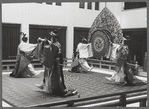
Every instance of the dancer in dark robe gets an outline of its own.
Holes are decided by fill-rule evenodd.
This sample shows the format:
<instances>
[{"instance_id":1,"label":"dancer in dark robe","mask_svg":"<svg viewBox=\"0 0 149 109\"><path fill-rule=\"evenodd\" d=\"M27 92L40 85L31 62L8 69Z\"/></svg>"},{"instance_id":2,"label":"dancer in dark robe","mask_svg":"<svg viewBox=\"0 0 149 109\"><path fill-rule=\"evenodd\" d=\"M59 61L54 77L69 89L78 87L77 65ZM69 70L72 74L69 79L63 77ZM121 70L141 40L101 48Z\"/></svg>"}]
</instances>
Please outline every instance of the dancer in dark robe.
<instances>
[{"instance_id":1,"label":"dancer in dark robe","mask_svg":"<svg viewBox=\"0 0 149 109\"><path fill-rule=\"evenodd\" d=\"M40 43L42 47L40 48L42 49L39 55L41 55L38 57L42 57L42 56L44 57L39 59L41 60L43 59L42 63L45 67L43 82L42 80L41 84L36 84L37 87L41 89L42 89L47 85L48 88L47 90L48 92L54 94L52 95L65 96L71 96L77 94L77 91L73 89L69 90L68 91L66 87L64 82L63 65L62 67L63 62L63 58L61 48L60 42L59 44L58 39L58 35L53 32L49 33L53 36L51 36L51 41L44 39L39 38L38 40L39 40L42 42ZM47 84L45 83L47 82Z\"/></svg>"},{"instance_id":2,"label":"dancer in dark robe","mask_svg":"<svg viewBox=\"0 0 149 109\"><path fill-rule=\"evenodd\" d=\"M27 43L28 38L24 35L27 35L21 32L21 35L23 35L22 40L22 41L18 46L17 55L15 68L10 75L10 77L16 77L14 78L25 77L32 77L37 75L41 73L39 72L34 70L33 65L32 67L31 61L34 57L34 54L37 44L31 44Z\"/></svg>"}]
</instances>

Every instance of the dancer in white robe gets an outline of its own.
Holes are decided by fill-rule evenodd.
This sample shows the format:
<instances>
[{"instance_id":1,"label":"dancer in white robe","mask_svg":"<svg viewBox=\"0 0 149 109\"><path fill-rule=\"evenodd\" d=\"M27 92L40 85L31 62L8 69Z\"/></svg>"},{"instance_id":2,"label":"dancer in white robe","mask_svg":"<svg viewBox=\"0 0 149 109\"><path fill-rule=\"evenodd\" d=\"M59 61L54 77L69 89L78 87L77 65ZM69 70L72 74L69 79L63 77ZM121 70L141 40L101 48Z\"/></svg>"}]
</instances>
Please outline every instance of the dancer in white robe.
<instances>
[{"instance_id":1,"label":"dancer in white robe","mask_svg":"<svg viewBox=\"0 0 149 109\"><path fill-rule=\"evenodd\" d=\"M77 49L76 50L77 54L74 60L74 61L71 66L71 70L70 68L69 71L74 72L78 72L78 73L82 72L91 71L93 68L93 66L89 66L89 65L86 60L86 58L94 57L93 56L92 50L91 46L91 43L87 43L87 41L84 37L81 42L77 45Z\"/></svg>"},{"instance_id":2,"label":"dancer in white robe","mask_svg":"<svg viewBox=\"0 0 149 109\"><path fill-rule=\"evenodd\" d=\"M35 70L32 65L31 62L31 61L34 57L34 53L33 52L35 51L37 44L31 44L27 43L28 38L24 35L27 35L23 33L21 34L23 35L21 43L18 45L17 54L16 63L15 68L10 75L12 77L17 77L15 78L22 77L32 77L40 74L40 72L39 71L35 71Z\"/></svg>"}]
</instances>

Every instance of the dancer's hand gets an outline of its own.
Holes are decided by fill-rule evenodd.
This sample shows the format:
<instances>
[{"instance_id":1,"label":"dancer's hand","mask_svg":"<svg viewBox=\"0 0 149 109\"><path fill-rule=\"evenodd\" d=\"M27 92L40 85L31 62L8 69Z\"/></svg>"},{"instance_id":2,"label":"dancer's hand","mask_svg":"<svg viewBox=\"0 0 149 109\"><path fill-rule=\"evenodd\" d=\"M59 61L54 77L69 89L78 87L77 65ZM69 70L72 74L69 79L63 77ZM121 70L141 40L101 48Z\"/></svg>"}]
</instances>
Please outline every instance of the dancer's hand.
<instances>
[{"instance_id":1,"label":"dancer's hand","mask_svg":"<svg viewBox=\"0 0 149 109\"><path fill-rule=\"evenodd\" d=\"M38 41L44 41L46 40L39 37L37 40Z\"/></svg>"},{"instance_id":2,"label":"dancer's hand","mask_svg":"<svg viewBox=\"0 0 149 109\"><path fill-rule=\"evenodd\" d=\"M37 40L37 42L41 41L41 40L40 36Z\"/></svg>"},{"instance_id":3,"label":"dancer's hand","mask_svg":"<svg viewBox=\"0 0 149 109\"><path fill-rule=\"evenodd\" d=\"M114 44L110 41L109 42L110 44Z\"/></svg>"}]
</instances>

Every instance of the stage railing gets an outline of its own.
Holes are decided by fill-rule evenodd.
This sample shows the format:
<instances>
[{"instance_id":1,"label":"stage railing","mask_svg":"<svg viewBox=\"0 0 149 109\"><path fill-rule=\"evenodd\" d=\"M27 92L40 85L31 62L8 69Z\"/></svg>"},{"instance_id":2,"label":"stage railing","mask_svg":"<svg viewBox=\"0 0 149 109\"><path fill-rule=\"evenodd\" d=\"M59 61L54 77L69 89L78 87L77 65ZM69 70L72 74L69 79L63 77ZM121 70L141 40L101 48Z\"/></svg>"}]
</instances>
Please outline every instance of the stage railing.
<instances>
[{"instance_id":1,"label":"stage railing","mask_svg":"<svg viewBox=\"0 0 149 109\"><path fill-rule=\"evenodd\" d=\"M139 102L140 105L138 106L143 107L147 107L147 88L145 88L143 89L133 90L124 92L112 93L113 94L98 95L90 97L82 98L77 98L66 100L56 102L52 102L35 105L29 106L27 107L82 107L86 105L91 105L96 103L96 107L126 107L126 105ZM104 102L108 102L110 103L101 104L99 104ZM114 101L115 102L110 102L110 101ZM98 102L98 106L97 104Z\"/></svg>"},{"instance_id":2,"label":"stage railing","mask_svg":"<svg viewBox=\"0 0 149 109\"><path fill-rule=\"evenodd\" d=\"M100 59L93 59L90 58L86 59L89 65L100 68L106 68L104 69L114 70L116 63L108 60L102 60L104 59L98 60ZM64 58L64 61L63 66L67 68L70 68L71 67L71 63L72 63L74 59L72 58ZM132 63L128 63L127 62L128 66L129 64L135 74L133 75L138 75L138 73L139 65L137 63L137 62L133 64Z\"/></svg>"},{"instance_id":3,"label":"stage railing","mask_svg":"<svg viewBox=\"0 0 149 109\"><path fill-rule=\"evenodd\" d=\"M16 59L13 59L9 60L2 60L2 70L5 71L12 71L14 68L16 63ZM43 64L42 66L39 60L35 60L31 61L31 62L35 69L36 68L43 68Z\"/></svg>"},{"instance_id":4,"label":"stage railing","mask_svg":"<svg viewBox=\"0 0 149 109\"><path fill-rule=\"evenodd\" d=\"M86 59L89 65L100 68L104 68L106 69L113 70L115 68L115 64L117 64L113 62L108 60L103 60L93 59L87 58L89 59ZM10 59L12 60L2 60L2 64L3 70L7 71L11 71L13 68L14 70L14 68L16 61L15 59ZM71 62L72 63L74 59L72 58L64 58L63 61L63 67L68 68L72 67L71 66ZM36 68L43 68L43 65L41 65L40 61L36 59L35 59L32 61L31 62L35 69ZM128 63L132 68L132 69L136 71L134 71L136 76L137 74L138 76L138 72L139 64L138 66L136 62L135 64Z\"/></svg>"}]
</instances>

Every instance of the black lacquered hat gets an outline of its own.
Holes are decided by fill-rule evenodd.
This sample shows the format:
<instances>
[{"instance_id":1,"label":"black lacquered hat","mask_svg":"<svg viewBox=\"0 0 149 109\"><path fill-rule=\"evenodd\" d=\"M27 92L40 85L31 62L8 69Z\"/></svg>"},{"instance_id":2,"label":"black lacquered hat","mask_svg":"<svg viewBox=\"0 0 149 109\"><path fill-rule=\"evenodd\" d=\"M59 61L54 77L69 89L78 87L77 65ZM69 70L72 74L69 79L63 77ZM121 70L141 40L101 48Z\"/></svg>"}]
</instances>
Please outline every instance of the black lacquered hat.
<instances>
[{"instance_id":1,"label":"black lacquered hat","mask_svg":"<svg viewBox=\"0 0 149 109\"><path fill-rule=\"evenodd\" d=\"M51 31L49 34L52 36L57 36L58 35L56 31Z\"/></svg>"},{"instance_id":2,"label":"black lacquered hat","mask_svg":"<svg viewBox=\"0 0 149 109\"><path fill-rule=\"evenodd\" d=\"M25 33L24 32L20 32L20 35L23 35L22 39L23 41L27 41L28 38L27 38Z\"/></svg>"},{"instance_id":3,"label":"black lacquered hat","mask_svg":"<svg viewBox=\"0 0 149 109\"><path fill-rule=\"evenodd\" d=\"M23 35L24 38L26 35L24 32L20 32L20 35Z\"/></svg>"},{"instance_id":4,"label":"black lacquered hat","mask_svg":"<svg viewBox=\"0 0 149 109\"><path fill-rule=\"evenodd\" d=\"M52 36L57 36L59 31L61 28L57 28L59 29L56 29L50 32L49 34Z\"/></svg>"}]
</instances>

